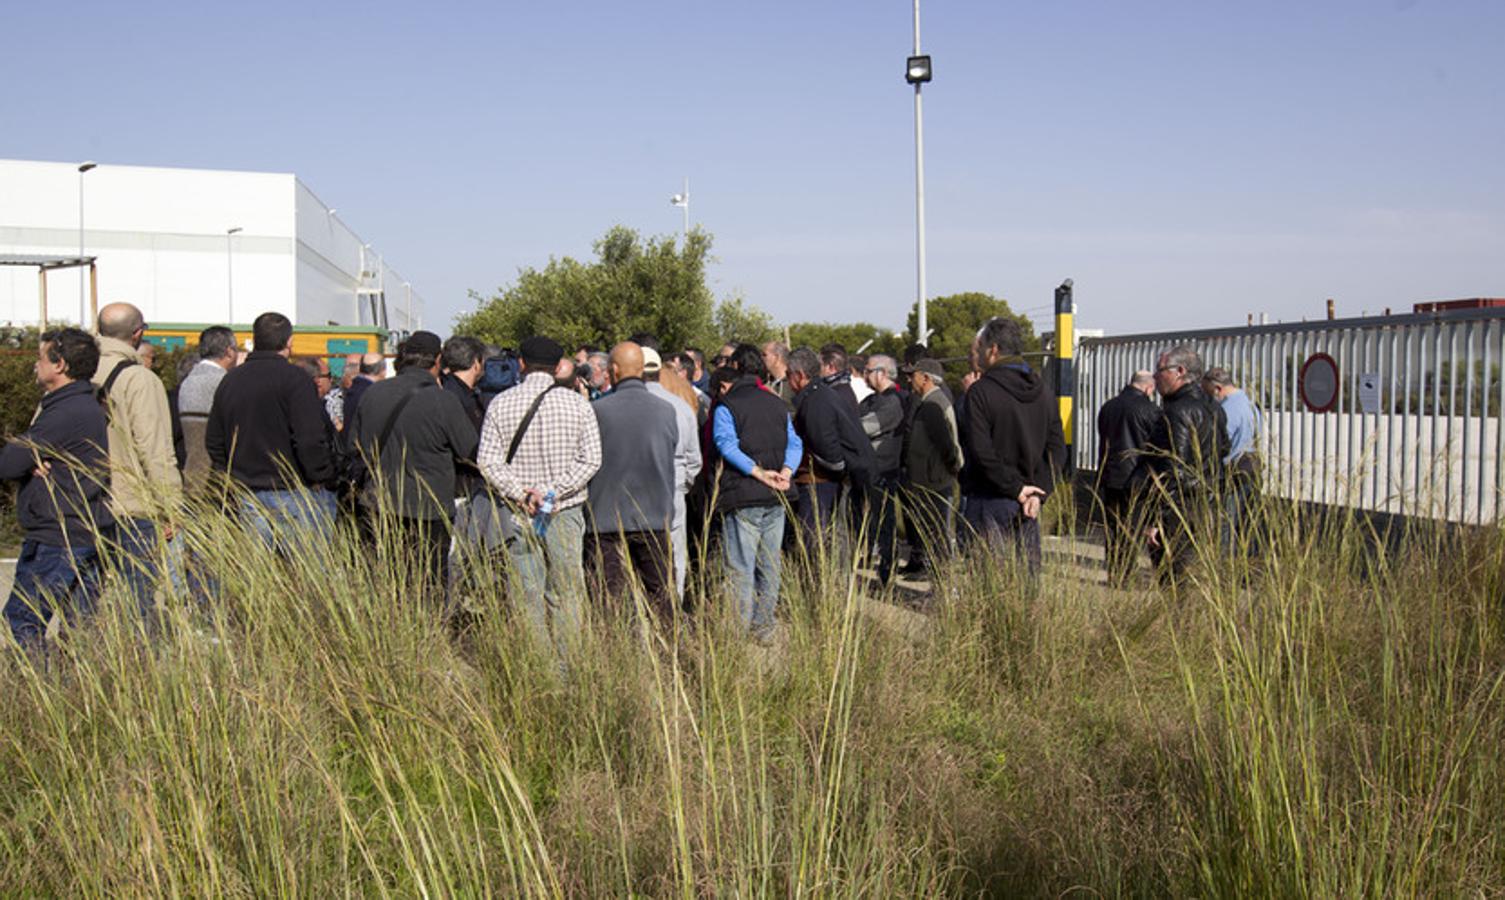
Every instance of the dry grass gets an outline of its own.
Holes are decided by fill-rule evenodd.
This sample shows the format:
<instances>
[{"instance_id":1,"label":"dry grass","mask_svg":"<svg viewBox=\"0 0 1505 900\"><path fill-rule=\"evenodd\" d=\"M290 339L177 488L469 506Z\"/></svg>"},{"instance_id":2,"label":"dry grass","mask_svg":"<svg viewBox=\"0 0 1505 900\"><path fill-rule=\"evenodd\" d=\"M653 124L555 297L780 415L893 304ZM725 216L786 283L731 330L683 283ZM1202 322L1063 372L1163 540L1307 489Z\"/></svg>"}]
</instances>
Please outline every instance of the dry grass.
<instances>
[{"instance_id":1,"label":"dry grass","mask_svg":"<svg viewBox=\"0 0 1505 900\"><path fill-rule=\"evenodd\" d=\"M283 561L206 514L186 537L220 579L220 597L209 611L174 600L167 633L149 644L112 592L97 623L73 633L45 672L10 654L11 698L0 710L0 893L62 895L869 895L1397 895L1505 893L1505 711L1501 600L1505 543L1498 534L1417 538L1402 556L1376 553L1356 521L1309 532L1282 518L1263 566L1209 558L1197 582L1172 600L1148 589L1110 594L1069 566L1049 566L1037 593L986 558L961 561L940 576L930 629L901 631L862 613L862 582L827 565L806 586L787 576L783 638L774 652L747 643L715 597L692 627L661 632L619 617L598 617L567 680L536 652L496 591L476 629L457 641L414 596L399 553L365 554L349 533L318 554Z\"/></svg>"}]
</instances>

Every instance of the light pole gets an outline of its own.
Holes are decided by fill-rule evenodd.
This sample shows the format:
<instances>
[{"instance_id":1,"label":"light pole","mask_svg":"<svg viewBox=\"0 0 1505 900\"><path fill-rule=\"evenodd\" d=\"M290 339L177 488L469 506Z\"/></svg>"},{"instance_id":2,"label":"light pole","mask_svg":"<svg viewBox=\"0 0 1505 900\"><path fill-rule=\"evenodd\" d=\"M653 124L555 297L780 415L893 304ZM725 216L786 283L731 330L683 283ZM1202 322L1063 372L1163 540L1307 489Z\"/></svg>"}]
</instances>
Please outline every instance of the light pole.
<instances>
[{"instance_id":1,"label":"light pole","mask_svg":"<svg viewBox=\"0 0 1505 900\"><path fill-rule=\"evenodd\" d=\"M410 282L404 281L403 284L406 294L406 325L408 333L411 334L415 329L413 318L412 303L412 291Z\"/></svg>"},{"instance_id":2,"label":"light pole","mask_svg":"<svg viewBox=\"0 0 1505 900\"><path fill-rule=\"evenodd\" d=\"M931 57L921 54L920 31L920 0L913 0L914 49L906 64L906 81L914 86L916 173L916 223L918 342L923 345L927 342L929 332L927 319L924 196L923 132L921 86L932 79Z\"/></svg>"},{"instance_id":3,"label":"light pole","mask_svg":"<svg viewBox=\"0 0 1505 900\"><path fill-rule=\"evenodd\" d=\"M684 191L680 194L671 195L671 205L683 208L683 234L687 238L690 225L690 198L688 177L684 178Z\"/></svg>"},{"instance_id":4,"label":"light pole","mask_svg":"<svg viewBox=\"0 0 1505 900\"><path fill-rule=\"evenodd\" d=\"M234 322L233 309L233 236L244 230L237 226L226 230L227 244L227 325L232 326Z\"/></svg>"},{"instance_id":5,"label":"light pole","mask_svg":"<svg viewBox=\"0 0 1505 900\"><path fill-rule=\"evenodd\" d=\"M79 252L80 264L79 268L80 276L80 327L87 330L88 326L85 301L87 270L82 264L85 252L84 207L84 174L97 167L97 163L93 161L85 161L76 168L79 174Z\"/></svg>"}]
</instances>

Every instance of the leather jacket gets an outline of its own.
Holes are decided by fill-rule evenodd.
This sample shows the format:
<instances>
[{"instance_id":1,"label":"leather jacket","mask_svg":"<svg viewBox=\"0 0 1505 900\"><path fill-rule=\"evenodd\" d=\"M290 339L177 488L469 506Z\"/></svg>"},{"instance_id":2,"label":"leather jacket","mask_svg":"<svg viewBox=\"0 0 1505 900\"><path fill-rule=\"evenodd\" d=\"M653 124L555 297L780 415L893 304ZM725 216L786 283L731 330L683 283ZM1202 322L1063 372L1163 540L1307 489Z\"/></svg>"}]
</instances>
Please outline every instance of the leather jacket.
<instances>
[{"instance_id":1,"label":"leather jacket","mask_svg":"<svg viewBox=\"0 0 1505 900\"><path fill-rule=\"evenodd\" d=\"M1210 502L1209 494L1219 486L1222 474L1222 460L1227 455L1229 446L1225 416L1219 404L1205 393L1197 383L1190 383L1163 399L1160 418L1151 434L1143 452L1144 462L1139 471L1157 480L1163 493L1156 492L1162 502L1179 507L1184 515L1191 515L1197 506Z\"/></svg>"},{"instance_id":2,"label":"leather jacket","mask_svg":"<svg viewBox=\"0 0 1505 900\"><path fill-rule=\"evenodd\" d=\"M1161 418L1161 409L1140 390L1129 386L1104 404L1098 413L1097 424L1100 439L1099 454L1099 475L1103 487L1115 490L1128 488L1141 457L1140 453Z\"/></svg>"}]
</instances>

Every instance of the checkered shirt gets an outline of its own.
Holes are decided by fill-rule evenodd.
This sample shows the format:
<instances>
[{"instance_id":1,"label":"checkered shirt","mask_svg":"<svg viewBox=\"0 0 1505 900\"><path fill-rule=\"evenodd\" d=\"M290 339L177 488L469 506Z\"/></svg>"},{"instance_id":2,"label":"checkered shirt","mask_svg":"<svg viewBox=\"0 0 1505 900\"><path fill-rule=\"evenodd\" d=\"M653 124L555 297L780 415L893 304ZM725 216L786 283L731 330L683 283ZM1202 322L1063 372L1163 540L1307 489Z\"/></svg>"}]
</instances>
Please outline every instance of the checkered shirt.
<instances>
[{"instance_id":1,"label":"checkered shirt","mask_svg":"<svg viewBox=\"0 0 1505 900\"><path fill-rule=\"evenodd\" d=\"M528 374L522 383L496 396L489 405L483 424L477 460L480 470L490 484L506 499L522 503L527 489L556 492L556 512L586 503L588 482L602 465L601 444L596 415L587 400L566 387L548 393L529 425L510 464L506 462L506 454L519 424L534 400L555 382L550 374L537 372Z\"/></svg>"}]
</instances>

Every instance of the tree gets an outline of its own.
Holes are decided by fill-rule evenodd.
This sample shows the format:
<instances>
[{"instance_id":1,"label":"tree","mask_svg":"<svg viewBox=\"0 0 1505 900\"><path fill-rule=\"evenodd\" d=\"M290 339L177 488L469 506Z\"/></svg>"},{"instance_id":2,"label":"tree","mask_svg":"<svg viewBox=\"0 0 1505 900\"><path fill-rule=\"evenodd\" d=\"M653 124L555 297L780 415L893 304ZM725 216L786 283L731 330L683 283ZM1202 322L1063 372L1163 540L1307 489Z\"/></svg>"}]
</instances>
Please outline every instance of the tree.
<instances>
[{"instance_id":1,"label":"tree","mask_svg":"<svg viewBox=\"0 0 1505 900\"><path fill-rule=\"evenodd\" d=\"M902 336L891 330L865 322L845 324L839 323L807 323L794 323L788 327L791 347L807 346L818 351L824 345L830 343L840 344L849 352L855 352L866 343L872 342L864 352L897 355L902 352L904 344Z\"/></svg>"},{"instance_id":2,"label":"tree","mask_svg":"<svg viewBox=\"0 0 1505 900\"><path fill-rule=\"evenodd\" d=\"M1019 322L1025 338L1024 352L1039 351L1040 342L1028 317L1013 312L1006 300L980 292L967 292L930 299L927 305L928 326L933 332L927 344L933 356L947 361L948 371L964 372L972 342L978 330L991 318L1001 316L1012 317ZM907 320L907 335L910 343L918 341L918 304L913 304Z\"/></svg>"},{"instance_id":3,"label":"tree","mask_svg":"<svg viewBox=\"0 0 1505 900\"><path fill-rule=\"evenodd\" d=\"M497 344L514 347L528 336L547 335L570 347L586 344L607 347L635 332L654 333L665 350L716 343L722 326L754 335L772 334L772 324L766 315L735 297L717 306L704 276L712 238L699 228L691 231L680 245L673 236L643 238L632 229L616 225L593 245L597 260L585 263L569 257L551 259L543 269L522 268L516 282L489 299L472 292L479 306L474 313L457 317L456 330Z\"/></svg>"},{"instance_id":4,"label":"tree","mask_svg":"<svg viewBox=\"0 0 1505 900\"><path fill-rule=\"evenodd\" d=\"M700 346L710 349L718 348L725 343L748 343L760 346L776 336L776 328L772 317L757 307L747 305L742 297L734 295L718 304L713 315L714 331Z\"/></svg>"}]
</instances>

